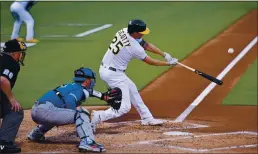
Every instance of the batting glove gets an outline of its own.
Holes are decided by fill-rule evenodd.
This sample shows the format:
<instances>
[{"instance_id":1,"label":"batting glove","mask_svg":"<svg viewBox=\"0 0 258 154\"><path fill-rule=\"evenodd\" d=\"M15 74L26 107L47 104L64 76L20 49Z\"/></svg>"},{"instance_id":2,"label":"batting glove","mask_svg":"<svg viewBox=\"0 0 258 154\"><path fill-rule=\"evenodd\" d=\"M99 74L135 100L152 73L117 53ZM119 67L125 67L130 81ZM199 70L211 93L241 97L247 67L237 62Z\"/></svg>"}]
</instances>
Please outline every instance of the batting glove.
<instances>
[{"instance_id":1,"label":"batting glove","mask_svg":"<svg viewBox=\"0 0 258 154\"><path fill-rule=\"evenodd\" d=\"M169 65L169 66L177 64L178 60L179 59L173 58L172 58L168 61Z\"/></svg>"},{"instance_id":2,"label":"batting glove","mask_svg":"<svg viewBox=\"0 0 258 154\"><path fill-rule=\"evenodd\" d=\"M170 62L168 61L172 60L172 56L169 54L165 52L164 51L165 56L164 57L167 62Z\"/></svg>"}]
</instances>

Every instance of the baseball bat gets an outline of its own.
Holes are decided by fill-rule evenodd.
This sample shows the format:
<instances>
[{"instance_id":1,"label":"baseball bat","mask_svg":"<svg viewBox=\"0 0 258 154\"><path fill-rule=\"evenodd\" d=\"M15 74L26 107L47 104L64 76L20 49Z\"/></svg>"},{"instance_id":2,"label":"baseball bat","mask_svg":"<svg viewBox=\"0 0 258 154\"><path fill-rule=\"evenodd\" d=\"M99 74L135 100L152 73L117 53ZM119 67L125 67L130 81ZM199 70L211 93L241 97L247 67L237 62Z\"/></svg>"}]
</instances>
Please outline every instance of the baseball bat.
<instances>
[{"instance_id":1,"label":"baseball bat","mask_svg":"<svg viewBox=\"0 0 258 154\"><path fill-rule=\"evenodd\" d=\"M209 80L219 85L222 85L224 83L222 81L212 76L207 74L195 69L185 65L179 62L176 63L191 71Z\"/></svg>"}]
</instances>

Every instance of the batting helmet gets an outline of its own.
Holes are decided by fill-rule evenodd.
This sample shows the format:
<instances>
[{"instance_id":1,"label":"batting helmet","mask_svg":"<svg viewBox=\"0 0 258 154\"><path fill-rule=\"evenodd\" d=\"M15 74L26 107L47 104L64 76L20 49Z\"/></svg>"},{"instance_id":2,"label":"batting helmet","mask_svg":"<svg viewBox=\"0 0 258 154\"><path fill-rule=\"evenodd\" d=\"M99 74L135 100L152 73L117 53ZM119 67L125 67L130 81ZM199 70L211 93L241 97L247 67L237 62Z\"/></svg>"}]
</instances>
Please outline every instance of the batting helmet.
<instances>
[{"instance_id":1,"label":"batting helmet","mask_svg":"<svg viewBox=\"0 0 258 154\"><path fill-rule=\"evenodd\" d=\"M135 20L131 20L128 25L128 33L131 34L135 32L142 34L149 34L150 30L146 27L146 23L144 21L137 19L133 19Z\"/></svg>"}]
</instances>

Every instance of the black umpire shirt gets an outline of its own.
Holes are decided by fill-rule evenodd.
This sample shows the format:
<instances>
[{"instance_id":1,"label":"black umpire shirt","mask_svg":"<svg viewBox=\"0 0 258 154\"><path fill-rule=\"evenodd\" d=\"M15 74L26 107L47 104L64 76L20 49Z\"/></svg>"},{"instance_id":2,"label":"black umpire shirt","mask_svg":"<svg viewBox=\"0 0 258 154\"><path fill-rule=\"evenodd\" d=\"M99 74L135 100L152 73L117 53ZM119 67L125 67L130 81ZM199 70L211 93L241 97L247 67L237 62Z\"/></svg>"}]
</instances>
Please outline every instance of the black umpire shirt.
<instances>
[{"instance_id":1,"label":"black umpire shirt","mask_svg":"<svg viewBox=\"0 0 258 154\"><path fill-rule=\"evenodd\" d=\"M15 60L9 55L2 53L0 53L0 76L4 76L7 80L8 79L11 85L11 88L13 88L15 84L18 74L20 70L20 66L18 62ZM0 103L4 103L9 102L9 101L6 95L5 94L1 88L0 97Z\"/></svg>"}]
</instances>

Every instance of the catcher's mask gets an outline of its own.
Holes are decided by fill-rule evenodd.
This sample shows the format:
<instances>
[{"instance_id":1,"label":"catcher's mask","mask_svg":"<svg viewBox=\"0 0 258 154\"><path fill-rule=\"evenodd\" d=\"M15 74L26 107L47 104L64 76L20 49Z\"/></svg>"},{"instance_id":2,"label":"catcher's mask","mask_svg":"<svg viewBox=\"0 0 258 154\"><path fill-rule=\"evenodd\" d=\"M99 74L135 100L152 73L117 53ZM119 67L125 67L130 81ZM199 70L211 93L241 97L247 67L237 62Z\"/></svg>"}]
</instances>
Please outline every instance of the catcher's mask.
<instances>
[{"instance_id":1,"label":"catcher's mask","mask_svg":"<svg viewBox=\"0 0 258 154\"><path fill-rule=\"evenodd\" d=\"M149 34L150 30L146 27L146 23L144 21L137 19L133 20L131 20L128 24L128 33L131 34L135 32L142 34Z\"/></svg>"},{"instance_id":2,"label":"catcher's mask","mask_svg":"<svg viewBox=\"0 0 258 154\"><path fill-rule=\"evenodd\" d=\"M21 41L16 40L18 39L12 39L14 40L10 40L6 42L5 43L5 44L3 48L3 53L11 53L20 52L21 54L21 56L19 60L18 60L21 65L24 66L24 61L26 54L27 47L25 43Z\"/></svg>"},{"instance_id":3,"label":"catcher's mask","mask_svg":"<svg viewBox=\"0 0 258 154\"><path fill-rule=\"evenodd\" d=\"M84 68L82 67L74 71L74 79L73 77L74 82L83 82L87 79L91 79L91 83L89 88L91 89L95 86L96 80L96 75L91 69L87 68Z\"/></svg>"}]
</instances>

